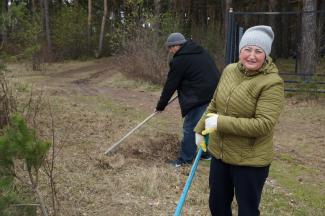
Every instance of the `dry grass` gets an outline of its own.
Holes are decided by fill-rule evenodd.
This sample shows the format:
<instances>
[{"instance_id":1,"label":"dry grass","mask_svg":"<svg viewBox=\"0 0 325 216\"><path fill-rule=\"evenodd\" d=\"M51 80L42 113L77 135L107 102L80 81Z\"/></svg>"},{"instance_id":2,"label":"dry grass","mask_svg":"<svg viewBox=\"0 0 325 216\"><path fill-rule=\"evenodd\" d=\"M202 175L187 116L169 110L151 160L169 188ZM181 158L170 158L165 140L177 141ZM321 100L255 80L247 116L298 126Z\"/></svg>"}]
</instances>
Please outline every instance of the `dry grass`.
<instances>
[{"instance_id":1,"label":"dry grass","mask_svg":"<svg viewBox=\"0 0 325 216\"><path fill-rule=\"evenodd\" d=\"M175 157L179 146L179 137L181 129L181 120L178 105L173 103L167 110L150 121L143 127L132 135L108 156L103 155L106 149L151 113L158 98L157 94L138 87L138 83L126 80L123 76L111 74L110 69L117 70L110 60L106 65L102 62L81 63L81 66L76 62L65 65L53 65L52 69L42 75L37 72L37 79L33 79L33 72L27 72L17 64L11 78L18 87L22 83L29 85L32 79L35 92L39 89L45 90L46 96L53 106L56 139L63 147L57 158L56 171L56 178L61 204L61 215L94 215L98 216L151 215L172 215L185 184L190 167L174 169L166 162ZM324 210L324 150L325 118L323 97L316 101L303 101L293 98L288 100L286 108L276 129L275 141L276 147L276 157L271 169L270 177L264 190L261 206L262 215L321 215ZM203 216L210 215L208 208L208 179L209 163L204 162L200 164L183 209L183 215ZM45 115L40 120L44 126L42 134L48 136L49 117ZM22 100L29 97L29 90L16 92ZM86 78L90 81L82 84L74 81ZM43 182L42 187L45 194L47 193L47 183ZM104 69L106 70L96 78L93 74ZM112 80L119 80L115 86L111 86Z\"/></svg>"}]
</instances>

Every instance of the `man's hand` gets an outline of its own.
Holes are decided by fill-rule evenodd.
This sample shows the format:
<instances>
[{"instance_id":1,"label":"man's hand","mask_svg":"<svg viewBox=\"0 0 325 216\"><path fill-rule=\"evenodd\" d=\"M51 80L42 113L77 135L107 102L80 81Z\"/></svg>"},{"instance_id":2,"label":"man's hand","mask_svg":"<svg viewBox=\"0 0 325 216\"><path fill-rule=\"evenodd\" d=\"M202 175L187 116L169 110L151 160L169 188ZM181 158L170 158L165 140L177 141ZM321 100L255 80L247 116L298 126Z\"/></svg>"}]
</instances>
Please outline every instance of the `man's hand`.
<instances>
[{"instance_id":1,"label":"man's hand","mask_svg":"<svg viewBox=\"0 0 325 216\"><path fill-rule=\"evenodd\" d=\"M164 107L157 105L155 111L160 112L164 111L165 107Z\"/></svg>"},{"instance_id":2,"label":"man's hand","mask_svg":"<svg viewBox=\"0 0 325 216\"><path fill-rule=\"evenodd\" d=\"M159 113L163 112L161 111L160 111L156 109L155 108L154 112Z\"/></svg>"},{"instance_id":3,"label":"man's hand","mask_svg":"<svg viewBox=\"0 0 325 216\"><path fill-rule=\"evenodd\" d=\"M156 107L156 111L160 112L163 111L164 111L165 107L166 106L164 106L159 102L158 102Z\"/></svg>"},{"instance_id":4,"label":"man's hand","mask_svg":"<svg viewBox=\"0 0 325 216\"><path fill-rule=\"evenodd\" d=\"M204 137L200 134L199 133L195 133L195 141L198 148L200 148L200 146L205 153L207 149Z\"/></svg>"},{"instance_id":5,"label":"man's hand","mask_svg":"<svg viewBox=\"0 0 325 216\"><path fill-rule=\"evenodd\" d=\"M209 113L208 112L207 117L205 120L205 130L202 131L202 134L205 135L210 133L216 130L217 130L217 126L218 120L219 115L214 113Z\"/></svg>"}]
</instances>

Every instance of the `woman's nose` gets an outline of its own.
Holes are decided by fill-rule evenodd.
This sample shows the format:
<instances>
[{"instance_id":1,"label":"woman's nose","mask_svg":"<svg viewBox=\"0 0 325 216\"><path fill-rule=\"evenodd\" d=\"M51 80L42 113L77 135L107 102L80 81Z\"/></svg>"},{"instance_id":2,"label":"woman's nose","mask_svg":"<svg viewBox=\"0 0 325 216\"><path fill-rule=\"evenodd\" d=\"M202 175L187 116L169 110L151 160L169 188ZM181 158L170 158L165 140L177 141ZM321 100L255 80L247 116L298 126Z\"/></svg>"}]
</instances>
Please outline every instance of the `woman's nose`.
<instances>
[{"instance_id":1,"label":"woman's nose","mask_svg":"<svg viewBox=\"0 0 325 216\"><path fill-rule=\"evenodd\" d=\"M256 53L254 51L250 51L252 52L249 52L249 57L251 58L255 58L256 57Z\"/></svg>"}]
</instances>

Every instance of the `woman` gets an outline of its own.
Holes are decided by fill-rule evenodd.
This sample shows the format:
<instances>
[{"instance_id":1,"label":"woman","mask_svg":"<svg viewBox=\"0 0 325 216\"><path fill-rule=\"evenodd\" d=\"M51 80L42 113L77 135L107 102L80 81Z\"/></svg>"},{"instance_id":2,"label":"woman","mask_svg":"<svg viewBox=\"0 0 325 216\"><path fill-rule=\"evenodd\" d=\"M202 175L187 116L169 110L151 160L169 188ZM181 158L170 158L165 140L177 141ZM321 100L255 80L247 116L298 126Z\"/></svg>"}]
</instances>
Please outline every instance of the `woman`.
<instances>
[{"instance_id":1,"label":"woman","mask_svg":"<svg viewBox=\"0 0 325 216\"><path fill-rule=\"evenodd\" d=\"M231 204L235 194L238 205L238 216L251 216L260 215L259 206L262 190L269 171L269 167L273 157L273 129L283 108L284 100L284 90L283 81L279 76L277 68L269 56L274 36L272 28L268 26L255 26L250 28L244 33L239 46L239 62L229 65L225 68L213 98L206 111L195 128L197 146L204 141L202 134L209 134L209 144L208 149L213 157L211 162L209 182L210 188L209 207L213 216L226 216L231 215Z\"/></svg>"}]
</instances>

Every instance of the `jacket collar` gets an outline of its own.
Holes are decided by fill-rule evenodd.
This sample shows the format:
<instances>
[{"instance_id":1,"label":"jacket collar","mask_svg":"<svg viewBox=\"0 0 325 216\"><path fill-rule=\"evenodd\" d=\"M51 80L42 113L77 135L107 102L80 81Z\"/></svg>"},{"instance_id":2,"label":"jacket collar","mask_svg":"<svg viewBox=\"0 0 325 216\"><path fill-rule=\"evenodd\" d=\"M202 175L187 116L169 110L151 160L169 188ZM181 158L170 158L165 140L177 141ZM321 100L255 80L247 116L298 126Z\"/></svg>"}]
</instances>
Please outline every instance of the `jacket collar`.
<instances>
[{"instance_id":1,"label":"jacket collar","mask_svg":"<svg viewBox=\"0 0 325 216\"><path fill-rule=\"evenodd\" d=\"M254 76L258 74L263 74L278 73L278 69L274 63L271 57L267 57L264 62L261 68L255 71L250 71L249 73L240 61L238 61L237 66L240 71L246 76L249 77Z\"/></svg>"}]
</instances>

